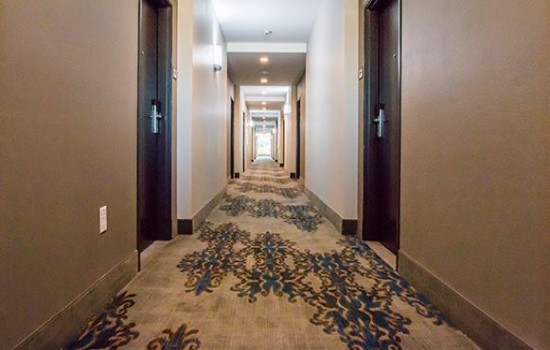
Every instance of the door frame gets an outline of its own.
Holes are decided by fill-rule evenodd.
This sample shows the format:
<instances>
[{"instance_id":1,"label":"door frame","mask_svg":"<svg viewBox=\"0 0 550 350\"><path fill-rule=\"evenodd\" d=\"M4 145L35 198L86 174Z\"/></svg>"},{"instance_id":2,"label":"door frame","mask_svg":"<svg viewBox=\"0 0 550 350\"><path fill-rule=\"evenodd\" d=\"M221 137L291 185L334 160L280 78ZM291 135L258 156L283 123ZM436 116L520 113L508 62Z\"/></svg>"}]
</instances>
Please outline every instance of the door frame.
<instances>
[{"instance_id":1,"label":"door frame","mask_svg":"<svg viewBox=\"0 0 550 350\"><path fill-rule=\"evenodd\" d=\"M163 164L163 178L167 180L158 189L160 199L158 203L163 217L161 218L163 229L155 233L154 240L172 240L172 234L172 32L173 8L170 0L150 0L158 9L157 38L158 42L157 61L157 95L164 103L161 109L163 115L162 124L165 135L162 140L163 154L157 155ZM143 122L144 116L140 115L139 104L142 98L140 82L143 75L141 53L142 49L141 42L143 27L143 2L148 0L139 0L138 46L138 62L137 71L138 75L137 94L138 98L137 123ZM137 189L136 193L137 201L137 211L136 215L137 225L136 235L137 233L136 247L140 256L144 248L141 241L140 212L140 183L139 179L140 159L142 142L137 131L137 138L136 169ZM141 269L141 260L139 255L138 268Z\"/></svg>"},{"instance_id":2,"label":"door frame","mask_svg":"<svg viewBox=\"0 0 550 350\"><path fill-rule=\"evenodd\" d=\"M280 125L282 141L282 149L280 162L280 166L283 167L284 167L285 159L285 118L284 120L285 116L284 113L281 119L281 125Z\"/></svg>"},{"instance_id":3,"label":"door frame","mask_svg":"<svg viewBox=\"0 0 550 350\"><path fill-rule=\"evenodd\" d=\"M246 148L245 150L246 144L246 114L247 113L243 112L242 127L242 170L243 174L245 173L246 153Z\"/></svg>"},{"instance_id":4,"label":"door frame","mask_svg":"<svg viewBox=\"0 0 550 350\"><path fill-rule=\"evenodd\" d=\"M300 179L301 173L300 169L301 159L301 108L302 102L301 104L301 99L296 100L296 174L296 179Z\"/></svg>"},{"instance_id":5,"label":"door frame","mask_svg":"<svg viewBox=\"0 0 550 350\"><path fill-rule=\"evenodd\" d=\"M235 124L234 126L235 120L234 105L235 103L233 98L230 98L230 153L230 178L233 179L235 178L235 156L234 151L235 137Z\"/></svg>"},{"instance_id":6,"label":"door frame","mask_svg":"<svg viewBox=\"0 0 550 350\"><path fill-rule=\"evenodd\" d=\"M375 126L371 119L376 115L379 99L378 93L379 83L378 69L379 65L379 25L376 10L386 5L389 0L364 0L364 27L365 79L363 79L364 91L363 136L363 205L362 236L363 240L378 240L380 239L367 228L377 219L374 210L369 210L371 206L370 199L373 195L373 187L369 186L374 176L374 172L369 165L374 153L370 146L373 141L370 136ZM397 205L396 240L396 254L400 246L400 216L401 190L400 186L401 172L401 150L402 84L402 0L396 0L398 9L398 39L397 58L398 62L397 85L398 100L397 112L400 117L398 127L399 141L397 175L398 179L397 185L398 201Z\"/></svg>"}]
</instances>

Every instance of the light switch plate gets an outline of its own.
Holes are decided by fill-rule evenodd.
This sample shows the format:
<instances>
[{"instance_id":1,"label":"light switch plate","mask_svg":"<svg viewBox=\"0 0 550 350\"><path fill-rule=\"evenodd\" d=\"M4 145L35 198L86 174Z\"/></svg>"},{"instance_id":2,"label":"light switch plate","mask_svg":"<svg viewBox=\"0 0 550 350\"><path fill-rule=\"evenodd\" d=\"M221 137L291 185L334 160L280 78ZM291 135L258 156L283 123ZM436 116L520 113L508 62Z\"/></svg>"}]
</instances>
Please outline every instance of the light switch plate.
<instances>
[{"instance_id":1,"label":"light switch plate","mask_svg":"<svg viewBox=\"0 0 550 350\"><path fill-rule=\"evenodd\" d=\"M99 209L99 233L101 234L107 231L107 206L104 206Z\"/></svg>"}]
</instances>

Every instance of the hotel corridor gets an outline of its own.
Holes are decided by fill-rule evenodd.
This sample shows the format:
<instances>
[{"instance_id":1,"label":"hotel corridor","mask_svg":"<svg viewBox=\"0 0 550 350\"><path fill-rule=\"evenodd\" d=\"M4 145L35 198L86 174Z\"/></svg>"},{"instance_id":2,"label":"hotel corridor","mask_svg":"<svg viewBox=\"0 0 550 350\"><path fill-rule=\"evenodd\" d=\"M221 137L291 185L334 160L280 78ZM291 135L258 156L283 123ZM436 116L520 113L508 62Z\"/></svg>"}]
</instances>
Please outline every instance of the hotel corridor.
<instances>
[{"instance_id":1,"label":"hotel corridor","mask_svg":"<svg viewBox=\"0 0 550 350\"><path fill-rule=\"evenodd\" d=\"M135 349L357 349L470 349L477 348L469 339L448 325L443 315L418 293L363 242L354 238L344 238L308 201L297 181L292 179L274 162L263 159L255 162L246 176L231 182L226 197L194 235L178 237L170 242L156 242L143 256L143 269L118 295L103 313L90 320L80 335L66 349L126 348Z\"/></svg>"}]
</instances>

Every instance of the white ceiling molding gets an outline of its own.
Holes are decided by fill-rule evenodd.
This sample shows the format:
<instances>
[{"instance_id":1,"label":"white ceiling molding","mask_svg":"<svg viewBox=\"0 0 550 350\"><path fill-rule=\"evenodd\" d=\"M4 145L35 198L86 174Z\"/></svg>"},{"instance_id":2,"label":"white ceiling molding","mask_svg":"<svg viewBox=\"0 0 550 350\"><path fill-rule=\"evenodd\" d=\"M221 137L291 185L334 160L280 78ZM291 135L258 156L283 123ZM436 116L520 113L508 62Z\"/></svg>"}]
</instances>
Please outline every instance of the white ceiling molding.
<instances>
[{"instance_id":1,"label":"white ceiling molding","mask_svg":"<svg viewBox=\"0 0 550 350\"><path fill-rule=\"evenodd\" d=\"M307 43L260 43L249 42L251 43L243 42L227 42L227 52L230 53L307 53Z\"/></svg>"},{"instance_id":2,"label":"white ceiling molding","mask_svg":"<svg viewBox=\"0 0 550 350\"><path fill-rule=\"evenodd\" d=\"M276 110L265 110L267 111L259 110L251 110L250 113L251 117L256 118L264 118L262 117L271 118L275 118L280 116L280 111Z\"/></svg>"},{"instance_id":3,"label":"white ceiling molding","mask_svg":"<svg viewBox=\"0 0 550 350\"><path fill-rule=\"evenodd\" d=\"M286 102L286 95L277 96L271 95L272 96L264 95L256 95L252 96L245 96L245 100L247 101L254 102L264 102L262 101L271 102Z\"/></svg>"},{"instance_id":4,"label":"white ceiling molding","mask_svg":"<svg viewBox=\"0 0 550 350\"><path fill-rule=\"evenodd\" d=\"M263 93L261 92L265 92L270 95L286 95L291 87L285 86L264 86L256 85L252 86L248 85L242 85L241 89L245 95L259 95Z\"/></svg>"}]
</instances>

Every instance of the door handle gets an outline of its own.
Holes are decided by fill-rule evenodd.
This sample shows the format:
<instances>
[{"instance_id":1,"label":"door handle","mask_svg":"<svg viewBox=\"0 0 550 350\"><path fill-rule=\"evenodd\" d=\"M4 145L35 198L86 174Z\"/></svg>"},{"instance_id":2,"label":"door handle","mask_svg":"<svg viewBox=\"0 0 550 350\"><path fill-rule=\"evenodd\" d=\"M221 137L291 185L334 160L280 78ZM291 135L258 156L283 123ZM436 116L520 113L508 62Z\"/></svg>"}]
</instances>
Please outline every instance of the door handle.
<instances>
[{"instance_id":1,"label":"door handle","mask_svg":"<svg viewBox=\"0 0 550 350\"><path fill-rule=\"evenodd\" d=\"M158 134L159 132L159 120L163 118L160 112L158 111L160 106L160 102L157 100L152 100L151 105L151 114L152 115L148 116L151 120L151 129L153 134Z\"/></svg>"},{"instance_id":2,"label":"door handle","mask_svg":"<svg viewBox=\"0 0 550 350\"><path fill-rule=\"evenodd\" d=\"M384 134L384 125L387 121L385 117L384 106L384 104L380 104L378 114L378 116L373 119L373 122L377 124L376 130L376 134L378 138L382 138Z\"/></svg>"}]
</instances>

